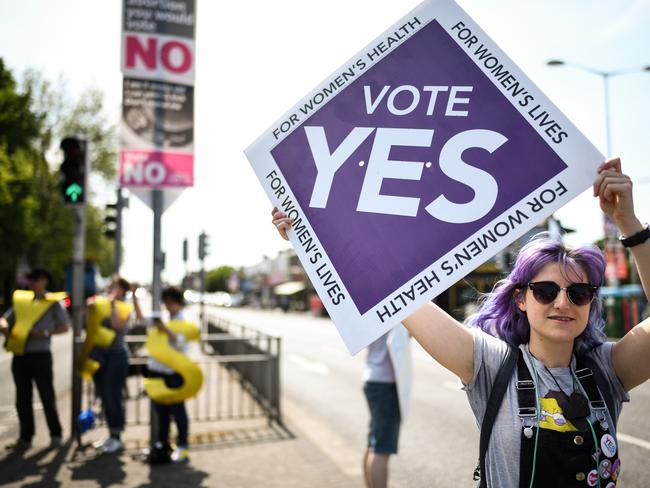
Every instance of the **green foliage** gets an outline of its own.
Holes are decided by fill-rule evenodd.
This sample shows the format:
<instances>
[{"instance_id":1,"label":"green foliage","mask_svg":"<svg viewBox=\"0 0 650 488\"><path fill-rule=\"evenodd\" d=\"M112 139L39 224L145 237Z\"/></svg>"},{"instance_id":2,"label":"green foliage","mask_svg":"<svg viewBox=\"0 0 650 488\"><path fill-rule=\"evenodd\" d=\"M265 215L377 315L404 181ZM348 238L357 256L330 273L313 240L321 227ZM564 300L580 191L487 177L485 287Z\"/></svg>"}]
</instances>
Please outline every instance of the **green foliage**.
<instances>
[{"instance_id":1,"label":"green foliage","mask_svg":"<svg viewBox=\"0 0 650 488\"><path fill-rule=\"evenodd\" d=\"M227 282L231 274L237 270L230 266L222 266L206 272L206 291L209 292L223 291L228 292Z\"/></svg>"},{"instance_id":2,"label":"green foliage","mask_svg":"<svg viewBox=\"0 0 650 488\"><path fill-rule=\"evenodd\" d=\"M63 206L58 190L59 168L62 156L57 146L63 134L75 134L87 137L91 144L91 169L102 178L93 177L92 181L98 181L102 184L116 176L116 141L114 127L108 125L102 111L102 94L96 90L87 90L76 103L69 103L62 85L56 88L35 71L26 72L22 85L18 85L0 58L0 241L2 245L0 256L0 287L5 298L13 287L16 273L20 266L46 266L54 277L53 289L62 285L64 266L71 261L73 216L72 210ZM105 238L102 231L104 211L87 204L86 258L98 264L102 274L109 274L112 268L113 242Z\"/></svg>"},{"instance_id":3,"label":"green foliage","mask_svg":"<svg viewBox=\"0 0 650 488\"><path fill-rule=\"evenodd\" d=\"M89 155L90 169L107 181L113 180L117 175L117 168L116 164L118 143L116 127L108 122L104 112L102 91L92 88L83 92L78 100L74 102L69 101L65 91L65 85L61 80L56 87L48 80L44 79L41 73L33 70L27 70L24 75L22 84L25 90L32 94L32 101L31 108L37 114L42 126L41 134L45 150L58 150L58 142L67 135L76 135L85 137L89 143L91 151Z\"/></svg>"},{"instance_id":4,"label":"green foliage","mask_svg":"<svg viewBox=\"0 0 650 488\"><path fill-rule=\"evenodd\" d=\"M11 155L20 148L28 148L40 132L41 126L37 116L30 110L31 100L31 90L21 94L16 92L16 83L10 71L5 68L3 60L0 58L0 146L4 147L7 154Z\"/></svg>"},{"instance_id":5,"label":"green foliage","mask_svg":"<svg viewBox=\"0 0 650 488\"><path fill-rule=\"evenodd\" d=\"M110 180L117 177L117 167L115 163L117 159L117 139L115 127L107 123L103 110L103 95L101 91L94 89L90 89L82 94L81 98L69 113L64 114L61 127L60 138L67 134L75 134L83 136L88 140L91 149L90 160L91 170L101 174L105 179Z\"/></svg>"}]
</instances>

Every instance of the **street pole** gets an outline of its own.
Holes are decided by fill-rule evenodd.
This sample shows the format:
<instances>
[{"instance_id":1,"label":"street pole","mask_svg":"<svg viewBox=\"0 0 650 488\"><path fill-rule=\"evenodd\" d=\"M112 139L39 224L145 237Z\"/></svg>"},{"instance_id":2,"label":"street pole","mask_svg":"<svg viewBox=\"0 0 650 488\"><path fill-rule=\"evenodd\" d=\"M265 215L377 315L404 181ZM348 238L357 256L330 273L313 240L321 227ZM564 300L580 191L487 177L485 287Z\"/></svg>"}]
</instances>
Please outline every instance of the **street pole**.
<instances>
[{"instance_id":1,"label":"street pole","mask_svg":"<svg viewBox=\"0 0 650 488\"><path fill-rule=\"evenodd\" d=\"M72 347L73 354L72 385L71 433L78 446L81 444L81 432L78 425L78 420L81 409L81 402L82 384L81 377L77 369L81 352L81 335L84 325L85 304L84 281L85 257L86 213L85 203L74 207L73 243L72 256L72 292L73 322ZM86 140L80 140L84 156L84 177L86 181L83 187L87 189L88 149Z\"/></svg>"},{"instance_id":2,"label":"street pole","mask_svg":"<svg viewBox=\"0 0 650 488\"><path fill-rule=\"evenodd\" d=\"M164 260L161 245L161 222L163 210L163 191L155 188L152 192L152 204L154 217L153 242L153 267L152 290L152 311L156 312L160 311L162 286L161 281L161 274Z\"/></svg>"},{"instance_id":3,"label":"street pole","mask_svg":"<svg viewBox=\"0 0 650 488\"><path fill-rule=\"evenodd\" d=\"M603 213L605 236L605 245L608 252L613 255L615 264L614 270L606 274L606 281L609 287L618 287L620 283L618 275L618 265L616 261L620 252L621 245L617 238L615 225L607 215ZM602 77L603 81L603 88L605 108L605 126L607 158L612 155L611 140L611 131L609 93L609 82L611 74L606 72L594 72Z\"/></svg>"},{"instance_id":4,"label":"street pole","mask_svg":"<svg viewBox=\"0 0 650 488\"><path fill-rule=\"evenodd\" d=\"M205 283L205 258L209 252L209 237L203 230L199 236L198 253L201 265L200 270L200 284L201 288L200 311L200 316L201 330L202 334L208 334L207 325L205 322L205 292L206 288Z\"/></svg>"},{"instance_id":5,"label":"street pole","mask_svg":"<svg viewBox=\"0 0 650 488\"><path fill-rule=\"evenodd\" d=\"M609 82L612 77L628 74L643 72L650 72L650 65L638 68L627 69L607 72L594 69L590 67L574 63L569 63L565 61L556 59L547 61L547 66L569 66L599 76L603 79L603 87L605 107L606 158L612 156L611 130L610 113L609 88ZM610 263L616 260L618 255L623 252L622 247L617 237L617 233L615 225L607 215L603 213L603 218L606 254L610 257ZM616 269L606 272L606 282L608 286L616 287L619 286L620 282ZM616 263L613 267L617 268Z\"/></svg>"},{"instance_id":6,"label":"street pole","mask_svg":"<svg viewBox=\"0 0 650 488\"><path fill-rule=\"evenodd\" d=\"M203 258L201 259L200 278L201 287L200 291L201 295L200 302L200 317L201 331L202 335L208 333L207 328L205 322L205 292L206 288L205 283L205 263Z\"/></svg>"},{"instance_id":7,"label":"street pole","mask_svg":"<svg viewBox=\"0 0 650 488\"><path fill-rule=\"evenodd\" d=\"M122 189L120 186L117 190L116 221L115 234L115 245L114 264L115 274L119 276L122 259L122 210L124 206L124 200L122 194Z\"/></svg>"},{"instance_id":8,"label":"street pole","mask_svg":"<svg viewBox=\"0 0 650 488\"><path fill-rule=\"evenodd\" d=\"M610 118L609 89L609 81L611 74L604 72L599 74L603 77L604 89L605 112L606 132L606 141L607 157L611 156L611 141Z\"/></svg>"},{"instance_id":9,"label":"street pole","mask_svg":"<svg viewBox=\"0 0 650 488\"><path fill-rule=\"evenodd\" d=\"M161 278L161 274L164 260L161 245L161 224L163 209L163 191L159 189L152 189L152 204L154 220L153 231L153 272L151 292L152 294L152 311L159 312L161 307L161 293L162 289ZM152 446L159 440L158 423L158 418L153 401L150 401L150 445Z\"/></svg>"}]
</instances>

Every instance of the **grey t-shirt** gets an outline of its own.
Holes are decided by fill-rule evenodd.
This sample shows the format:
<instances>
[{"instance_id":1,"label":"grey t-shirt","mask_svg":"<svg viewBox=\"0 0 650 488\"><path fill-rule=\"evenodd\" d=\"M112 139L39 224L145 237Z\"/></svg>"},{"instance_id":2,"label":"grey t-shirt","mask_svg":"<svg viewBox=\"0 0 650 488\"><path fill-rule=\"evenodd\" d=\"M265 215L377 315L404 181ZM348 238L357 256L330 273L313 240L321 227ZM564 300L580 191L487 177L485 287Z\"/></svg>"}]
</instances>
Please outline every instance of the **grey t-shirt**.
<instances>
[{"instance_id":1,"label":"grey t-shirt","mask_svg":"<svg viewBox=\"0 0 650 488\"><path fill-rule=\"evenodd\" d=\"M65 324L70 320L67 312L58 301L51 306L47 310L34 325L32 330L43 331L49 331L49 337L28 337L25 346L25 353L36 352L46 352L51 350L51 335L55 329ZM14 309L10 308L4 315L10 326L14 325L16 319Z\"/></svg>"},{"instance_id":2,"label":"grey t-shirt","mask_svg":"<svg viewBox=\"0 0 650 488\"><path fill-rule=\"evenodd\" d=\"M515 383L517 376L515 372L506 391L493 427L486 459L486 479L488 486L503 488L517 488L519 484L520 438L522 430L522 424L518 412L518 400ZM480 428L494 380L507 351L507 343L488 334L477 328L473 328L474 342L474 371L472 379L469 384L464 386L471 407ZM564 418L556 400L552 398L545 398L550 391L557 390L556 380L564 392L569 395L575 388L584 393L578 381L574 380L572 372L575 368L575 356L569 368L550 368L550 374L537 362L537 372L540 384L538 393L541 403L540 427L560 431L576 430L571 423ZM612 342L606 342L597 347L590 355L598 362L614 396L613 400L616 418L619 418L623 401L629 401L629 396L616 376L611 360ZM521 345L520 349L534 380L535 376L527 346ZM615 426L608 411L608 421L611 431L615 436ZM598 422L592 411L591 422Z\"/></svg>"}]
</instances>

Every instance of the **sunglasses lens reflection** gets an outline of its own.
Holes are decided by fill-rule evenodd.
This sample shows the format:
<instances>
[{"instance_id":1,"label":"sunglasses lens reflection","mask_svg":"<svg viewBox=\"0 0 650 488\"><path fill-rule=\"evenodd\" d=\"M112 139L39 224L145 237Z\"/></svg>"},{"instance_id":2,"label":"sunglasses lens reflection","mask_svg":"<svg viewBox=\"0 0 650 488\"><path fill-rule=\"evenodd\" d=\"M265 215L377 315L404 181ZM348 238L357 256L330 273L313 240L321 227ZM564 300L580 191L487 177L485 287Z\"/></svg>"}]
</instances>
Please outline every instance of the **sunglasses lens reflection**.
<instances>
[{"instance_id":1,"label":"sunglasses lens reflection","mask_svg":"<svg viewBox=\"0 0 650 488\"><path fill-rule=\"evenodd\" d=\"M533 293L534 298L540 303L546 305L551 303L556 299L562 288L557 284L553 282L539 282L535 283L530 283L529 286ZM580 306L587 305L593 300L595 291L591 285L584 283L573 283L567 287L567 294L570 301L574 304Z\"/></svg>"}]
</instances>

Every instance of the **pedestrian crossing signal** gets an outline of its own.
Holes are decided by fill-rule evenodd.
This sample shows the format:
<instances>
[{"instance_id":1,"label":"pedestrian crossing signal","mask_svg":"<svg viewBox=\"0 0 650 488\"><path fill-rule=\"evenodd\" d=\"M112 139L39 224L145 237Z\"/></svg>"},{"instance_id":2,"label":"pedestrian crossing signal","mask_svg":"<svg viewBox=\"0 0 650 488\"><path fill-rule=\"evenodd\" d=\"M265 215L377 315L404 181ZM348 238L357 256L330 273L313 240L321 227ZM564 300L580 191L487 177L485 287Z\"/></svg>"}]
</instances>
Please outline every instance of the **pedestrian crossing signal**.
<instances>
[{"instance_id":1,"label":"pedestrian crossing signal","mask_svg":"<svg viewBox=\"0 0 650 488\"><path fill-rule=\"evenodd\" d=\"M83 195L83 189L78 183L73 183L67 187L65 191L66 195L71 201L71 202L76 203Z\"/></svg>"},{"instance_id":2,"label":"pedestrian crossing signal","mask_svg":"<svg viewBox=\"0 0 650 488\"><path fill-rule=\"evenodd\" d=\"M64 203L70 205L81 205L85 203L86 199L86 141L76 137L66 137L61 142L60 147L64 153L64 160L60 168L60 191Z\"/></svg>"}]
</instances>

